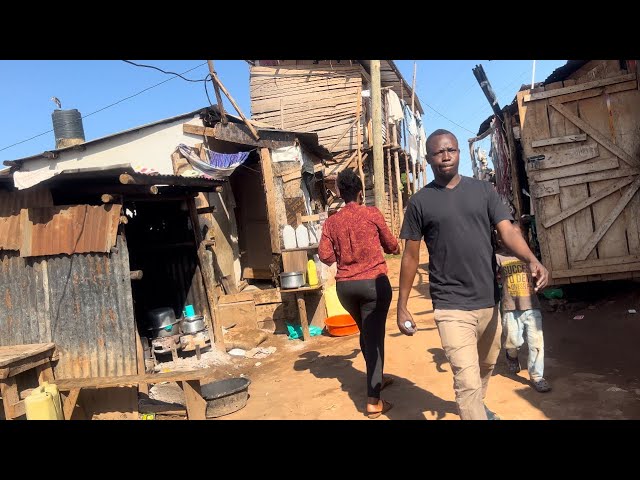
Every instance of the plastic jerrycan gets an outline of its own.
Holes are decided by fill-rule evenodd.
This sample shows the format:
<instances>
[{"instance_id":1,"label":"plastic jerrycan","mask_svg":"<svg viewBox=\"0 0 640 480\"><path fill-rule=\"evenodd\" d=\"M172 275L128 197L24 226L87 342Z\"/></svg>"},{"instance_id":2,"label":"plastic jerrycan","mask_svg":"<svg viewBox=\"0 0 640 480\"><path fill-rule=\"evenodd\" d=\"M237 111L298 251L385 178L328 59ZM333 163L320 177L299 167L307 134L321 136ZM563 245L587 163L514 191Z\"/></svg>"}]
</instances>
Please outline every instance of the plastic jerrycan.
<instances>
[{"instance_id":1,"label":"plastic jerrycan","mask_svg":"<svg viewBox=\"0 0 640 480\"><path fill-rule=\"evenodd\" d=\"M329 317L346 314L348 315L348 313L344 307L343 307L338 298L335 283L325 289L324 293L327 316Z\"/></svg>"},{"instance_id":2,"label":"plastic jerrycan","mask_svg":"<svg viewBox=\"0 0 640 480\"><path fill-rule=\"evenodd\" d=\"M24 400L25 409L27 420L64 420L59 392L57 385L43 382L43 384L33 390Z\"/></svg>"},{"instance_id":3,"label":"plastic jerrycan","mask_svg":"<svg viewBox=\"0 0 640 480\"><path fill-rule=\"evenodd\" d=\"M314 261L315 260L309 259L307 263L307 276L308 282L310 286L314 286L318 284L318 278L316 266L316 265Z\"/></svg>"}]
</instances>

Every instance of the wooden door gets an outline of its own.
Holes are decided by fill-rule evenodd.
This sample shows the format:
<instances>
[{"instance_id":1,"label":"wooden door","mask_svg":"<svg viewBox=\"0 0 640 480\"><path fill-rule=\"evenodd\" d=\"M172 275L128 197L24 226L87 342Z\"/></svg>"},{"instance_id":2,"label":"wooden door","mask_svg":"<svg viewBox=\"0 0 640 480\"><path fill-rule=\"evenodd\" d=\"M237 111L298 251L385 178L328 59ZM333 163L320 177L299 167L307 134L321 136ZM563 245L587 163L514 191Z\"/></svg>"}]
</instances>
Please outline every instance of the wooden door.
<instances>
[{"instance_id":1,"label":"wooden door","mask_svg":"<svg viewBox=\"0 0 640 480\"><path fill-rule=\"evenodd\" d=\"M640 193L640 96L636 74L619 69L617 61L593 61L571 78L529 91L520 91L518 97L523 155L535 210L536 224L543 262L550 271L554 284L570 283L640 276Z\"/></svg>"}]
</instances>

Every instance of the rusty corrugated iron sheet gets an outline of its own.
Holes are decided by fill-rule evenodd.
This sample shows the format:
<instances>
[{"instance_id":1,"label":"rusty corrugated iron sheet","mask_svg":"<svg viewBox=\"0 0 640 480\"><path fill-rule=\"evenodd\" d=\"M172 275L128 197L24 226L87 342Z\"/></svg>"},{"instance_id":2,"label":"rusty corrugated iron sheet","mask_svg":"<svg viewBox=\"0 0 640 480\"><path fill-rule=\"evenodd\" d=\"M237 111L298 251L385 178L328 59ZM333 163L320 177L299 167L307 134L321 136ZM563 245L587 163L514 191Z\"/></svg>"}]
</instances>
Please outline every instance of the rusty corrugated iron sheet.
<instances>
[{"instance_id":1,"label":"rusty corrugated iron sheet","mask_svg":"<svg viewBox=\"0 0 640 480\"><path fill-rule=\"evenodd\" d=\"M21 214L21 232L20 255L26 257L49 255L97 252L109 252L111 247L115 245L121 209L121 205L114 204L97 206L82 205L24 209Z\"/></svg>"},{"instance_id":2,"label":"rusty corrugated iron sheet","mask_svg":"<svg viewBox=\"0 0 640 480\"><path fill-rule=\"evenodd\" d=\"M129 258L124 237L118 236L117 251L111 254L97 253L25 258L19 257L17 252L0 251L0 345L52 342L56 344L60 357L54 374L60 378L70 377L77 378L111 375L137 374L135 338L135 328L129 272Z\"/></svg>"},{"instance_id":3,"label":"rusty corrugated iron sheet","mask_svg":"<svg viewBox=\"0 0 640 480\"><path fill-rule=\"evenodd\" d=\"M49 188L34 188L26 190L13 192L0 192L0 250L19 250L21 237L20 214L22 209L32 207L53 207L53 201Z\"/></svg>"}]
</instances>

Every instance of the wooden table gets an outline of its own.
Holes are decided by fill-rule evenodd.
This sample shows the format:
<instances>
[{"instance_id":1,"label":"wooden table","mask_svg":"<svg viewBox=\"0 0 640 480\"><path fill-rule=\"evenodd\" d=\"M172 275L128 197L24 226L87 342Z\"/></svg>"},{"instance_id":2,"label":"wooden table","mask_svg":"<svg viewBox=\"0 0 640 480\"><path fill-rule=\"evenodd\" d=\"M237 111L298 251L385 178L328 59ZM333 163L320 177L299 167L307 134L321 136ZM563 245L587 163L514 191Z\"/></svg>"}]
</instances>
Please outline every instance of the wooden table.
<instances>
[{"instance_id":1,"label":"wooden table","mask_svg":"<svg viewBox=\"0 0 640 480\"><path fill-rule=\"evenodd\" d=\"M17 386L16 375L35 369L38 376L39 385L45 381L53 383L54 377L51 362L54 358L55 343L44 343L42 344L30 344L7 346L0 346L0 390L6 419L11 420L25 414L24 400L20 400L20 393Z\"/></svg>"},{"instance_id":2,"label":"wooden table","mask_svg":"<svg viewBox=\"0 0 640 480\"><path fill-rule=\"evenodd\" d=\"M295 293L301 326L302 328L303 340L306 340L310 339L309 324L307 316L306 305L304 294L310 292L321 291L323 284L319 284L315 286L305 286L294 289L281 289L281 294L286 293Z\"/></svg>"},{"instance_id":3,"label":"wooden table","mask_svg":"<svg viewBox=\"0 0 640 480\"><path fill-rule=\"evenodd\" d=\"M56 379L55 383L63 396L63 411L65 420L70 420L77 403L81 389L97 389L118 387L131 385L152 384L167 382L177 382L184 392L188 420L202 420L206 419L207 404L201 393L201 383L213 380L216 376L216 368L211 368L183 371L178 370L173 372L133 375L103 377Z\"/></svg>"}]
</instances>

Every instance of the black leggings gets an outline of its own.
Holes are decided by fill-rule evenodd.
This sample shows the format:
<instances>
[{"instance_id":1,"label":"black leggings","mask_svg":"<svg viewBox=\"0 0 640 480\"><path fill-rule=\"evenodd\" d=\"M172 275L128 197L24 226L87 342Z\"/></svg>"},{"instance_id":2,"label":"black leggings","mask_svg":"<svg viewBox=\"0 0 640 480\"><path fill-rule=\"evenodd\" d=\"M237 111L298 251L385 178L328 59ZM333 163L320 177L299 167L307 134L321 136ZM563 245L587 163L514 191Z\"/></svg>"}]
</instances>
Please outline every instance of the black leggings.
<instances>
[{"instance_id":1,"label":"black leggings","mask_svg":"<svg viewBox=\"0 0 640 480\"><path fill-rule=\"evenodd\" d=\"M385 275L375 279L367 280L338 281L336 285L338 298L341 304L355 320L360 330L360 347L365 359L367 375L367 389L368 397L380 398L380 393L384 364L384 341L386 320L392 298L392 291L389 278Z\"/></svg>"}]
</instances>

